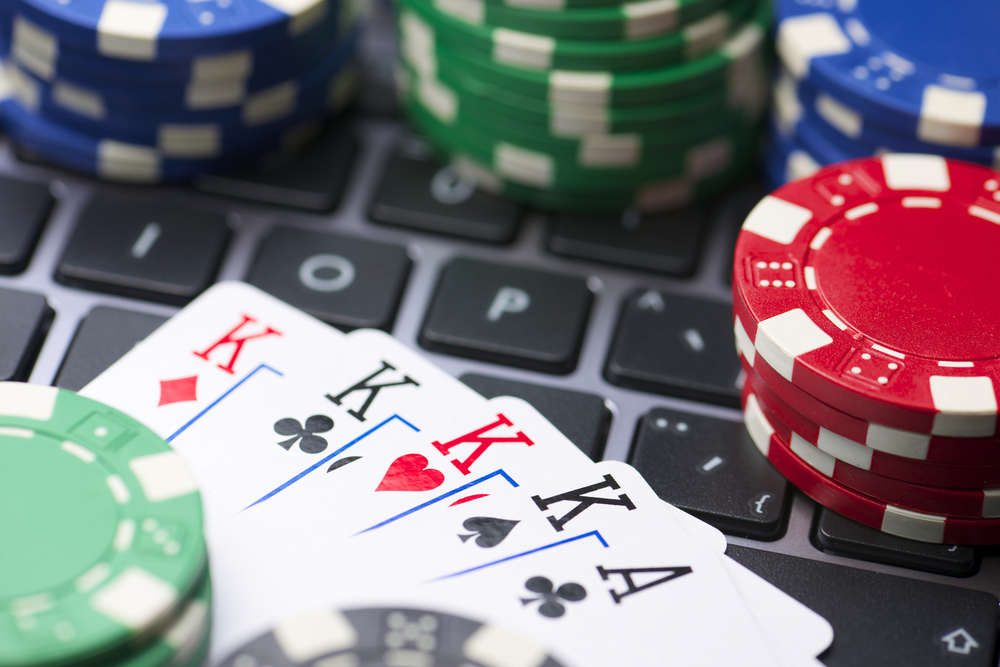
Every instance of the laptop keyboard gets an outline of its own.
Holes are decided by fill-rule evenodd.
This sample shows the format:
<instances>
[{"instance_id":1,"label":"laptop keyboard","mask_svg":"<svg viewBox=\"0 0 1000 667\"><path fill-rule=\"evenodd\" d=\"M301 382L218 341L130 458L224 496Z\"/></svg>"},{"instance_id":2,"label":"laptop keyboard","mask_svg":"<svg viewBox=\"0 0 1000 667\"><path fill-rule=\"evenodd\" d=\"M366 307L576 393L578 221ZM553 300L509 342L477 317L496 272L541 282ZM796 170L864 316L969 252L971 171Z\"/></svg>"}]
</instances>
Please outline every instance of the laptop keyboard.
<instances>
[{"instance_id":1,"label":"laptop keyboard","mask_svg":"<svg viewBox=\"0 0 1000 667\"><path fill-rule=\"evenodd\" d=\"M756 179L711 202L676 212L611 219L542 214L473 189L433 159L428 148L389 112L384 47L376 34L361 102L296 159L225 177L203 177L192 187L143 188L101 183L20 158L4 142L0 162L0 314L0 376L78 390L215 280L243 279L344 330L368 326L388 331L487 397L512 394L531 402L590 457L630 461L663 498L725 531L730 555L826 616L835 627L836 642L822 658L827 665L995 665L1000 560L995 549L930 545L885 535L820 508L789 485L751 446L738 407L741 372L734 350L729 282L733 243L744 216L765 191ZM513 318L531 303L533 318Z\"/></svg>"}]
</instances>

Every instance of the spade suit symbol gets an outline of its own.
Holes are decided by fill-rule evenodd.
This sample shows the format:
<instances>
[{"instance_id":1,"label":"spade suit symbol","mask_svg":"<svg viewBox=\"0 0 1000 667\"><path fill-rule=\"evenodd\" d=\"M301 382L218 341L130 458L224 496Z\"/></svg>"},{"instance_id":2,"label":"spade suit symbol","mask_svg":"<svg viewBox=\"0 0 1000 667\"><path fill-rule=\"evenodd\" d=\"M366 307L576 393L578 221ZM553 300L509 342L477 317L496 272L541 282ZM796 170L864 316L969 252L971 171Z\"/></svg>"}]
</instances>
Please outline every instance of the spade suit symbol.
<instances>
[{"instance_id":1,"label":"spade suit symbol","mask_svg":"<svg viewBox=\"0 0 1000 667\"><path fill-rule=\"evenodd\" d=\"M473 517L466 520L463 524L463 528L473 533L459 536L463 543L467 541L478 534L475 544L483 548L491 548L501 543L520 521L488 517Z\"/></svg>"}]
</instances>

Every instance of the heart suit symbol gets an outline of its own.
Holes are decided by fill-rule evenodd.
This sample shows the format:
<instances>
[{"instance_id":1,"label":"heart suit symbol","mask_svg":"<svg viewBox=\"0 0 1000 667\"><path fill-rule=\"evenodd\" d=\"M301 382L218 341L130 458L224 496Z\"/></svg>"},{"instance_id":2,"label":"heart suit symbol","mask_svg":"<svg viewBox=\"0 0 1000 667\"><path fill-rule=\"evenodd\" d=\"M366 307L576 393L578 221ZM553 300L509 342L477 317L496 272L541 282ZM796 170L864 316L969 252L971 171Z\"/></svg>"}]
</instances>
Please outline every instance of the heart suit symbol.
<instances>
[{"instance_id":1,"label":"heart suit symbol","mask_svg":"<svg viewBox=\"0 0 1000 667\"><path fill-rule=\"evenodd\" d=\"M398 457L392 463L375 491L422 491L435 489L444 482L444 474L437 470L428 468L428 460L423 455L412 453Z\"/></svg>"}]
</instances>

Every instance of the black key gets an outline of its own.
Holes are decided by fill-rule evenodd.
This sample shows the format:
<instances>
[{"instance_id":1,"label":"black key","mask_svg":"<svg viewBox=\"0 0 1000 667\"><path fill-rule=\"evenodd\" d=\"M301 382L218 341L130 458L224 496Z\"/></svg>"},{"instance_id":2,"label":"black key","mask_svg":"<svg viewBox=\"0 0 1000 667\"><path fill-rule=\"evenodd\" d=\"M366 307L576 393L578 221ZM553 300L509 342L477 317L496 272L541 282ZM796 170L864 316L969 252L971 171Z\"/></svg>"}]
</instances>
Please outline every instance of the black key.
<instances>
[{"instance_id":1,"label":"black key","mask_svg":"<svg viewBox=\"0 0 1000 667\"><path fill-rule=\"evenodd\" d=\"M675 211L643 215L636 211L628 211L620 217L594 217L566 214L555 217L555 228L549 244L551 250L560 254L675 275L689 275L694 272L703 234L708 225L709 210L707 205L703 204Z\"/></svg>"},{"instance_id":2,"label":"black key","mask_svg":"<svg viewBox=\"0 0 1000 667\"><path fill-rule=\"evenodd\" d=\"M592 394L467 373L461 377L461 381L488 399L500 396L514 396L529 403L592 460L598 460L606 438L611 417L602 397Z\"/></svg>"},{"instance_id":3,"label":"black key","mask_svg":"<svg viewBox=\"0 0 1000 667\"><path fill-rule=\"evenodd\" d=\"M53 313L42 295L0 288L0 380L27 380L33 365L52 321Z\"/></svg>"},{"instance_id":4,"label":"black key","mask_svg":"<svg viewBox=\"0 0 1000 667\"><path fill-rule=\"evenodd\" d=\"M845 567L839 565L730 545L726 554L826 618L834 628L833 644L819 659L829 667L856 667L860 665L877 665L881 667L916 667L950 665L994 667L998 616L998 598L988 593Z\"/></svg>"},{"instance_id":5,"label":"black key","mask_svg":"<svg viewBox=\"0 0 1000 667\"><path fill-rule=\"evenodd\" d=\"M224 216L175 204L148 200L127 200L103 196L91 202L81 215L56 272L56 280L68 285L179 305L185 304L209 286L216 273L230 235Z\"/></svg>"},{"instance_id":6,"label":"black key","mask_svg":"<svg viewBox=\"0 0 1000 667\"><path fill-rule=\"evenodd\" d=\"M656 407L642 419L630 461L662 499L689 512L729 534L763 540L776 539L781 534L792 495L790 485L757 450L741 422L734 422Z\"/></svg>"},{"instance_id":7,"label":"black key","mask_svg":"<svg viewBox=\"0 0 1000 667\"><path fill-rule=\"evenodd\" d=\"M428 147L421 140L408 139L403 141L388 163L370 209L370 218L377 222L484 241L506 243L514 237L521 214L521 206L478 190L468 181L457 176L451 167L443 167L434 160Z\"/></svg>"},{"instance_id":8,"label":"black key","mask_svg":"<svg viewBox=\"0 0 1000 667\"><path fill-rule=\"evenodd\" d=\"M278 226L263 240L247 281L318 318L344 328L368 327L390 330L411 265L404 247L348 237Z\"/></svg>"},{"instance_id":9,"label":"black key","mask_svg":"<svg viewBox=\"0 0 1000 667\"><path fill-rule=\"evenodd\" d=\"M753 208L769 191L766 187L758 178L753 178L742 185L729 191L717 200L713 206L713 218L719 220L720 227L728 238L728 253L726 257L724 279L728 285L731 281L736 241L744 221Z\"/></svg>"},{"instance_id":10,"label":"black key","mask_svg":"<svg viewBox=\"0 0 1000 667\"><path fill-rule=\"evenodd\" d=\"M569 373L575 366L593 296L582 278L460 258L453 261L443 270L420 337L420 344L430 350L555 373Z\"/></svg>"},{"instance_id":11,"label":"black key","mask_svg":"<svg viewBox=\"0 0 1000 667\"><path fill-rule=\"evenodd\" d=\"M826 553L959 577L970 576L976 572L976 549L971 546L929 544L890 535L851 520L825 508L820 508L813 538L815 545Z\"/></svg>"},{"instance_id":12,"label":"black key","mask_svg":"<svg viewBox=\"0 0 1000 667\"><path fill-rule=\"evenodd\" d=\"M165 317L101 306L93 309L80 324L62 364L55 383L58 387L74 391L81 389L124 355L166 321Z\"/></svg>"},{"instance_id":13,"label":"black key","mask_svg":"<svg viewBox=\"0 0 1000 667\"><path fill-rule=\"evenodd\" d=\"M741 369L734 347L731 304L694 297L680 296L649 289L639 289L626 300L605 370L607 379L615 384L661 393L702 400L738 407L740 390L737 383Z\"/></svg>"},{"instance_id":14,"label":"black key","mask_svg":"<svg viewBox=\"0 0 1000 667\"><path fill-rule=\"evenodd\" d=\"M358 150L358 141L354 134L353 124L343 118L329 124L324 132L299 153L288 155L275 154L267 157L248 170L231 174L199 176L193 183L196 188L205 192L312 211L331 211L339 204Z\"/></svg>"},{"instance_id":15,"label":"black key","mask_svg":"<svg viewBox=\"0 0 1000 667\"><path fill-rule=\"evenodd\" d=\"M0 273L7 274L19 273L25 269L53 205L54 199L50 193L48 184L24 181L0 176L0 200L3 204L3 211L0 215Z\"/></svg>"}]
</instances>

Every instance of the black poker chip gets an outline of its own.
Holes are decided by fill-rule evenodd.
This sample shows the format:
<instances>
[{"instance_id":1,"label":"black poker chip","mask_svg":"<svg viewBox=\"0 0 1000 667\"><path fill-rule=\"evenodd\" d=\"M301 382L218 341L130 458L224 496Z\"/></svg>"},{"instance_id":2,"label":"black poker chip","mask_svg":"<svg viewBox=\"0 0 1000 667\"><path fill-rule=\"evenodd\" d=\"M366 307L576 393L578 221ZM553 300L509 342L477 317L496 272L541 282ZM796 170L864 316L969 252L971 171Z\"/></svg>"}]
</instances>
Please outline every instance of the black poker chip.
<instances>
[{"instance_id":1,"label":"black poker chip","mask_svg":"<svg viewBox=\"0 0 1000 667\"><path fill-rule=\"evenodd\" d=\"M310 613L285 620L266 633L252 640L230 655L218 667L297 667L301 665L340 665L355 667L397 667L401 665L418 665L422 667L508 667L512 665L529 665L533 667L562 667L562 663L555 660L537 643L512 630L445 613L411 608L363 608L343 611L325 611Z\"/></svg>"}]
</instances>

